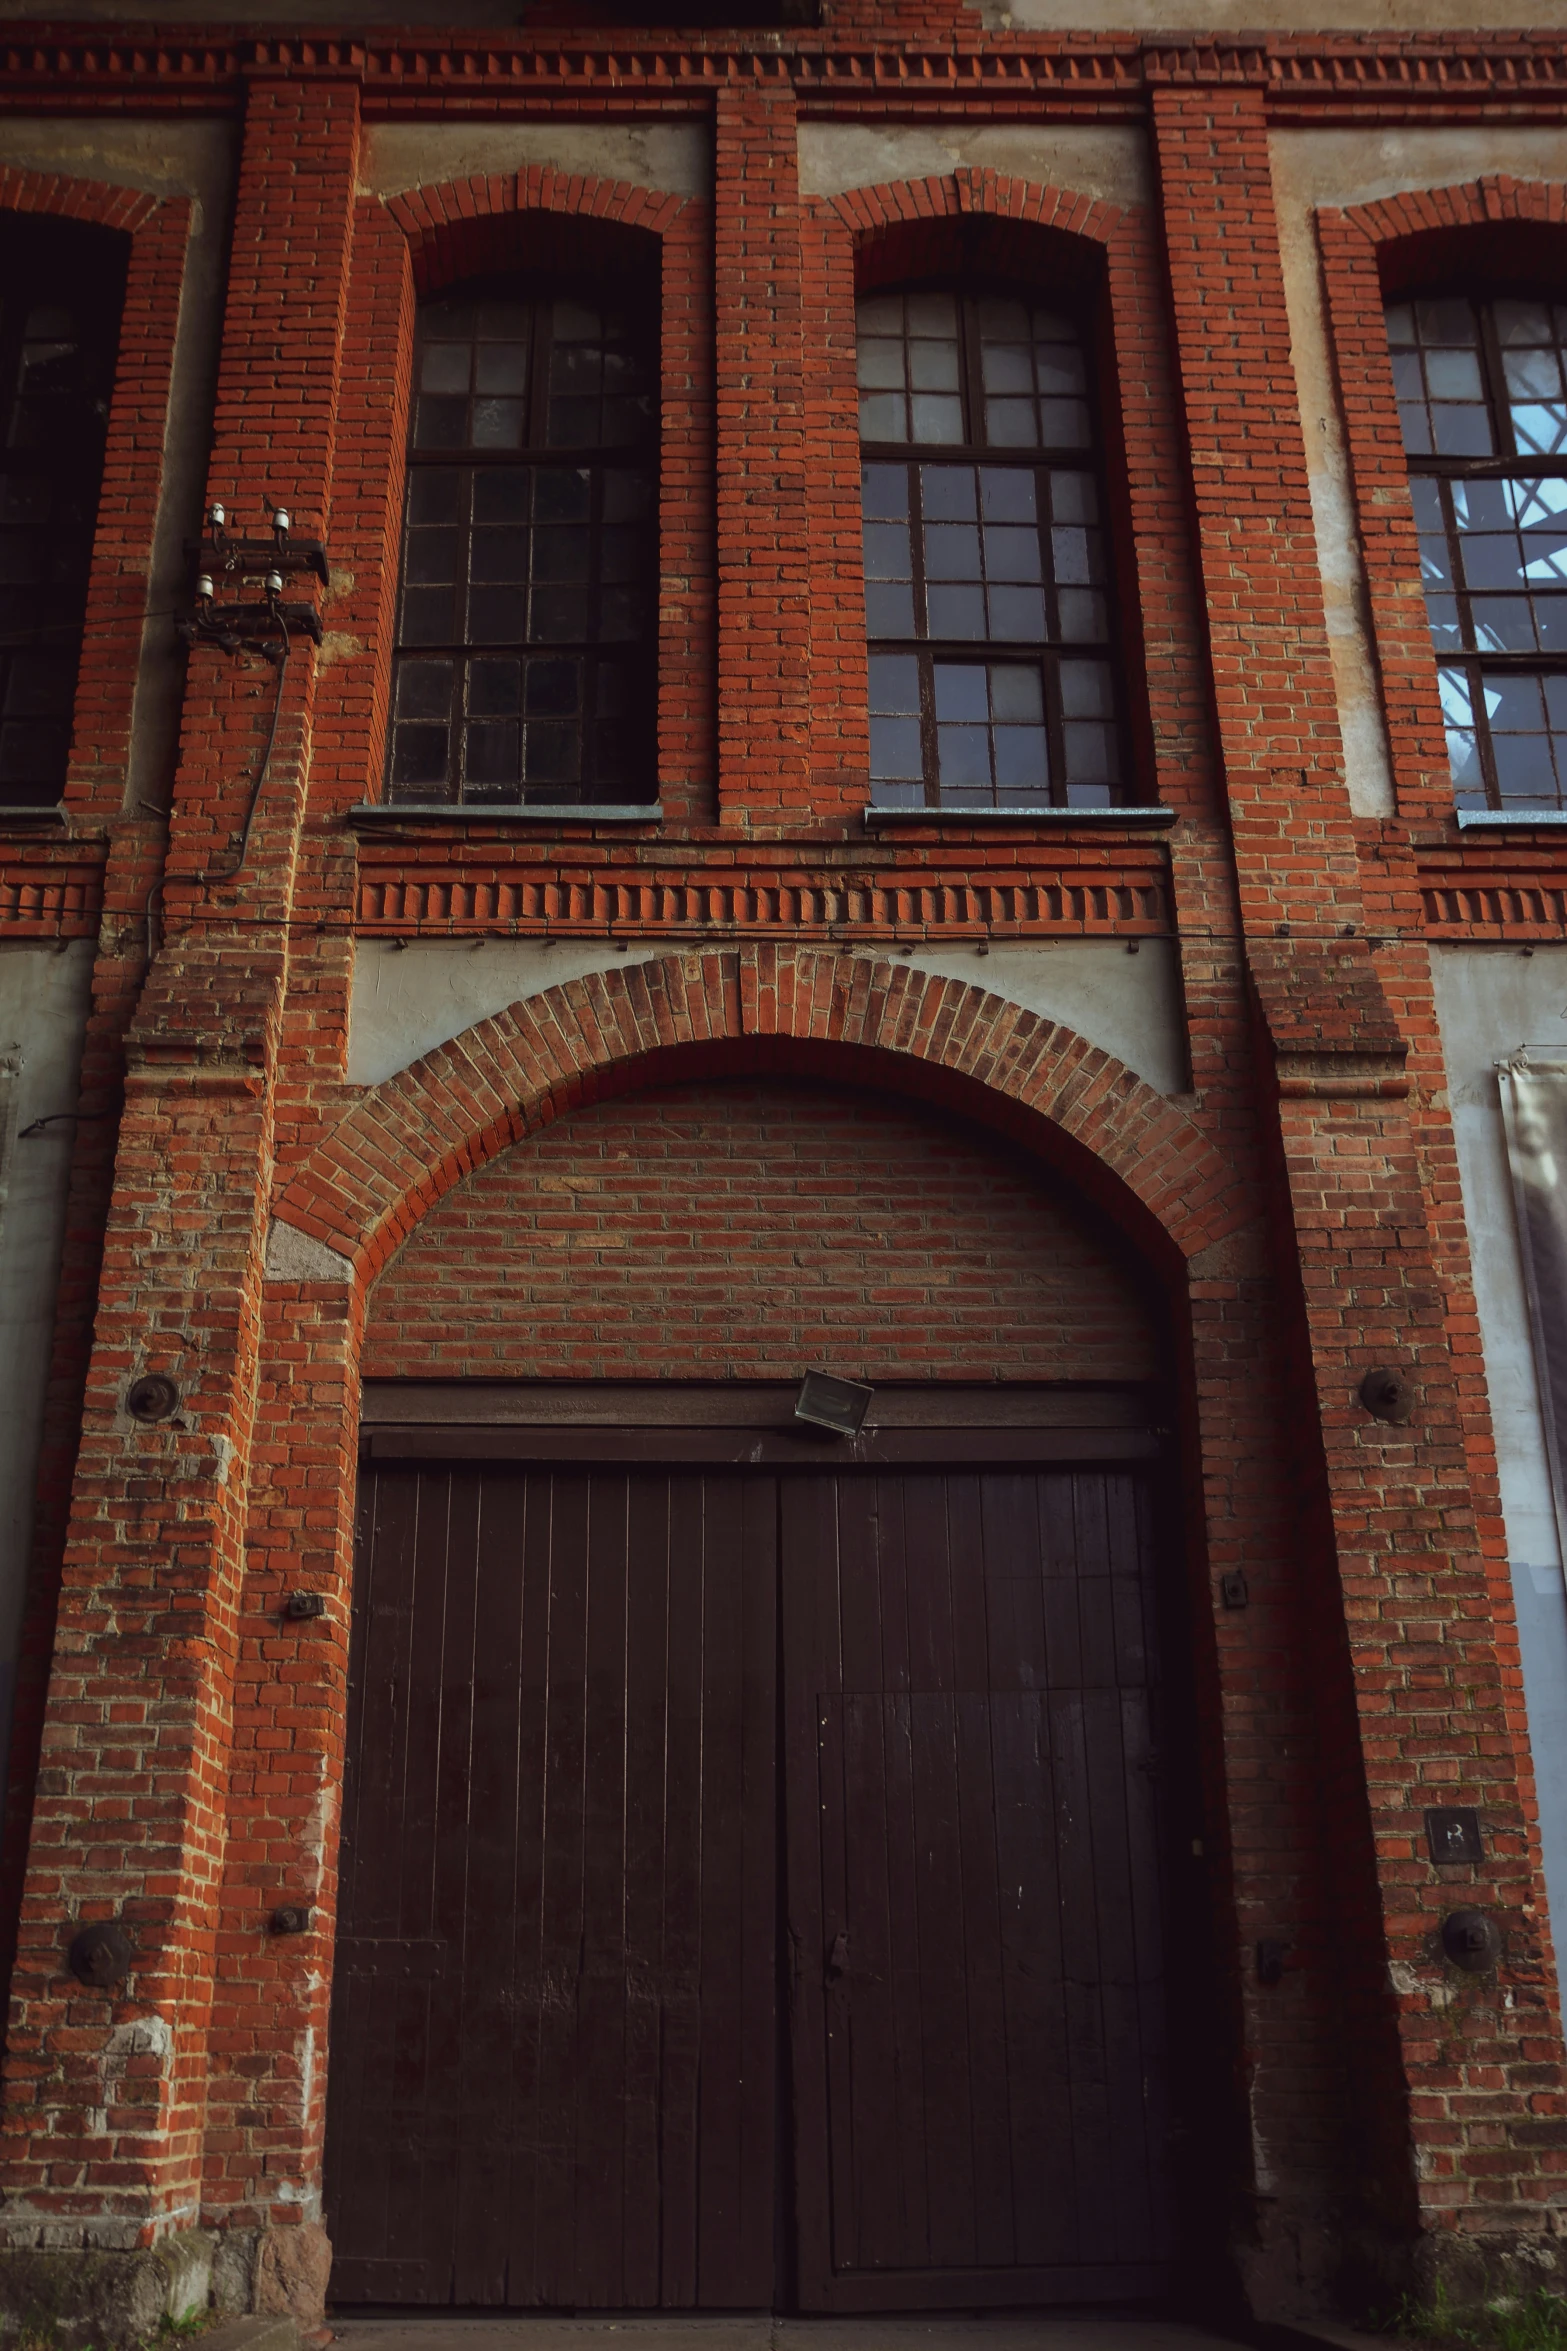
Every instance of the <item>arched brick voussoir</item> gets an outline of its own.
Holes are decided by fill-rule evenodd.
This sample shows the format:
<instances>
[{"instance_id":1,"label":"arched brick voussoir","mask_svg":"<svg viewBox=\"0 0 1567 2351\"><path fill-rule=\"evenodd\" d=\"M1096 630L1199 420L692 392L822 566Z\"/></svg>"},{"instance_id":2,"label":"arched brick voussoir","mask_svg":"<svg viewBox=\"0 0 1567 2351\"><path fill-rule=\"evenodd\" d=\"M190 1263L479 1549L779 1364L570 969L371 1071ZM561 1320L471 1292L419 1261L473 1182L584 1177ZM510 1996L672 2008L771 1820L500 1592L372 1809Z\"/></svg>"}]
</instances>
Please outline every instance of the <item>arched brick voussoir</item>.
<instances>
[{"instance_id":1,"label":"arched brick voussoir","mask_svg":"<svg viewBox=\"0 0 1567 2351\"><path fill-rule=\"evenodd\" d=\"M7 165L0 169L0 210L48 216L133 235L159 212L162 199L140 189Z\"/></svg>"},{"instance_id":2,"label":"arched brick voussoir","mask_svg":"<svg viewBox=\"0 0 1567 2351\"><path fill-rule=\"evenodd\" d=\"M667 236L693 199L621 181L611 181L545 164L528 166L507 174L482 174L414 189L386 198L386 210L407 238L417 292L423 297L461 279L517 266L524 256L517 243L528 216L641 233L656 269L657 239Z\"/></svg>"},{"instance_id":3,"label":"arched brick voussoir","mask_svg":"<svg viewBox=\"0 0 1567 2351\"><path fill-rule=\"evenodd\" d=\"M1240 1225L1246 1212L1229 1169L1193 1121L1121 1063L1067 1028L981 989L897 963L809 948L763 946L678 954L564 983L480 1022L373 1089L320 1142L273 1203L278 1218L345 1257L366 1284L444 1191L491 1156L575 1106L688 1074L789 1069L921 1095L1013 1135L1083 1185L1167 1271Z\"/></svg>"},{"instance_id":4,"label":"arched brick voussoir","mask_svg":"<svg viewBox=\"0 0 1567 2351\"><path fill-rule=\"evenodd\" d=\"M1471 181L1408 191L1345 208L1336 216L1361 233L1372 248L1392 246L1409 239L1465 229L1485 228L1503 223L1528 222L1567 230L1567 184L1551 180L1538 181L1491 173ZM1333 215L1334 208L1324 207L1324 215Z\"/></svg>"},{"instance_id":5,"label":"arched brick voussoir","mask_svg":"<svg viewBox=\"0 0 1567 2351\"><path fill-rule=\"evenodd\" d=\"M813 200L813 210L839 219L860 240L871 239L895 227L964 216L980 216L1050 229L1107 245L1127 215L1127 206L1047 184L1037 183L988 168L964 166L949 174L861 187Z\"/></svg>"}]
</instances>

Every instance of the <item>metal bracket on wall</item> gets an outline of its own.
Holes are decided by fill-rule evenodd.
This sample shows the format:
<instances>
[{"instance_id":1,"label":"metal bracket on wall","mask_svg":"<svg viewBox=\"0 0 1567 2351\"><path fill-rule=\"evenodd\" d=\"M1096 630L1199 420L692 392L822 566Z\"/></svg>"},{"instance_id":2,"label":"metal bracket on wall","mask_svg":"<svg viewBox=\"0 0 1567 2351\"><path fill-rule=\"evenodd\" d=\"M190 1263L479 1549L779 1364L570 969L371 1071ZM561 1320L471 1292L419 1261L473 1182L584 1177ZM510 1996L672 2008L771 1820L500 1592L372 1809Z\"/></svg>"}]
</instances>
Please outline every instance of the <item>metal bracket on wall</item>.
<instances>
[{"instance_id":1,"label":"metal bracket on wall","mask_svg":"<svg viewBox=\"0 0 1567 2351\"><path fill-rule=\"evenodd\" d=\"M290 637L303 633L319 646L324 634L314 605L301 601L281 602L288 580L307 573L329 588L330 574L325 548L318 538L293 536L287 509L273 508L270 536L233 536L228 533L226 508L215 503L209 511L207 533L198 541L186 543L186 555L195 568L194 610L176 620L176 630L188 646L209 643L231 654L249 649L276 661L282 658ZM242 595L249 587L260 591L256 601L217 601L221 593Z\"/></svg>"}]
</instances>

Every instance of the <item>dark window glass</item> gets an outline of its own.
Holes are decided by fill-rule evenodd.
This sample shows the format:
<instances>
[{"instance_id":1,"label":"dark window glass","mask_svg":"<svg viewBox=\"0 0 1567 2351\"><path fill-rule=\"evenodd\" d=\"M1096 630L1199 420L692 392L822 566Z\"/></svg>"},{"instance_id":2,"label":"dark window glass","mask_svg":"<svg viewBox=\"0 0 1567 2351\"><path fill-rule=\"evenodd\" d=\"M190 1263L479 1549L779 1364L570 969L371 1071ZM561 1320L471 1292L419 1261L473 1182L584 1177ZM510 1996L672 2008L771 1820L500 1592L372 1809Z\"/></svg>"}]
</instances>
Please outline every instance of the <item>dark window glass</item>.
<instances>
[{"instance_id":1,"label":"dark window glass","mask_svg":"<svg viewBox=\"0 0 1567 2351\"><path fill-rule=\"evenodd\" d=\"M1435 647L1457 806L1518 811L1567 807L1567 305L1511 298L1486 302L1449 295L1390 305L1387 327L1420 546L1426 606Z\"/></svg>"},{"instance_id":2,"label":"dark window glass","mask_svg":"<svg viewBox=\"0 0 1567 2351\"><path fill-rule=\"evenodd\" d=\"M388 786L390 800L474 805L641 802L653 796L653 678L649 657L656 615L656 414L650 333L631 306L498 291L432 302L421 315L408 481Z\"/></svg>"},{"instance_id":3,"label":"dark window glass","mask_svg":"<svg viewBox=\"0 0 1567 2351\"><path fill-rule=\"evenodd\" d=\"M991 808L1110 804L1122 797L1122 760L1111 655L1111 599L1087 364L1078 327L1055 307L1016 297L935 290L866 296L857 311L873 805Z\"/></svg>"},{"instance_id":4,"label":"dark window glass","mask_svg":"<svg viewBox=\"0 0 1567 2351\"><path fill-rule=\"evenodd\" d=\"M0 218L0 658L0 807L48 805L64 790L123 289L122 242L53 222Z\"/></svg>"}]
</instances>

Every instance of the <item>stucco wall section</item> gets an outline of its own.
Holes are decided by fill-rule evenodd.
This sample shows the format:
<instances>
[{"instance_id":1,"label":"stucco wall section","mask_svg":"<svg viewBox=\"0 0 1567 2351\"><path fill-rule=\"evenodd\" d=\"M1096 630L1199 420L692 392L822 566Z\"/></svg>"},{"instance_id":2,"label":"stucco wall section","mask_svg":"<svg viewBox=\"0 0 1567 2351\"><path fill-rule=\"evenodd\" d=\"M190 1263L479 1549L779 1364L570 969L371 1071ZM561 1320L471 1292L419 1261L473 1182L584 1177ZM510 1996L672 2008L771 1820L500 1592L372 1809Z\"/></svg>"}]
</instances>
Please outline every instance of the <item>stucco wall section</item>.
<instances>
[{"instance_id":1,"label":"stucco wall section","mask_svg":"<svg viewBox=\"0 0 1567 2351\"><path fill-rule=\"evenodd\" d=\"M1567 1591L1555 1521L1504 1137L1496 1063L1521 1043L1567 1049L1567 949L1439 945L1432 949L1433 978L1449 1086L1517 1613L1548 1888L1555 1921L1567 1920Z\"/></svg>"},{"instance_id":2,"label":"stucco wall section","mask_svg":"<svg viewBox=\"0 0 1567 2351\"><path fill-rule=\"evenodd\" d=\"M14 1667L33 1521L34 1495L74 1133L73 1123L61 1119L34 1136L23 1133L35 1120L74 1108L95 948L92 940L0 945L0 1772L3 1776Z\"/></svg>"},{"instance_id":3,"label":"stucco wall section","mask_svg":"<svg viewBox=\"0 0 1567 2351\"><path fill-rule=\"evenodd\" d=\"M378 125L370 130L360 154L360 193L387 198L413 189L482 174L503 174L541 165L684 196L707 194L712 176L710 139L706 127L693 123L661 123L638 126L565 123L430 123Z\"/></svg>"},{"instance_id":4,"label":"stucco wall section","mask_svg":"<svg viewBox=\"0 0 1567 2351\"><path fill-rule=\"evenodd\" d=\"M471 1025L551 986L594 972L648 962L668 948L565 943L481 939L472 941L359 942L350 1006L347 1074L352 1084L375 1085ZM914 967L981 987L1068 1026L1168 1095L1187 1086L1185 1031L1173 943L1146 939L1131 953L1123 940L1068 940L1033 946L998 946L982 957L971 948L917 949L907 959Z\"/></svg>"},{"instance_id":5,"label":"stucco wall section","mask_svg":"<svg viewBox=\"0 0 1567 2351\"><path fill-rule=\"evenodd\" d=\"M1008 125L972 128L958 123L917 127L808 122L801 125L798 141L801 194L828 197L858 187L944 175L962 167L988 169L1041 184L1063 186L1095 199L1128 203L1148 201L1153 191L1145 138L1137 129L1115 127Z\"/></svg>"}]
</instances>

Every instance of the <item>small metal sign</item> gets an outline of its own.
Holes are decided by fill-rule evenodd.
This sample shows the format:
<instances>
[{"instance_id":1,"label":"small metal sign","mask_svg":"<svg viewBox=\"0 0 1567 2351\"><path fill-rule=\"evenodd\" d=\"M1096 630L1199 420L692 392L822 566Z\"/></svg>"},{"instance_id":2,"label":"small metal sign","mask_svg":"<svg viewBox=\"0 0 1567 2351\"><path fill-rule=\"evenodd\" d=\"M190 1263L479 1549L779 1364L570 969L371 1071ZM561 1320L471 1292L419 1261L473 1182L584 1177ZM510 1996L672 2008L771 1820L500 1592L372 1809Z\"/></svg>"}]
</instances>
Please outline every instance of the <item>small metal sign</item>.
<instances>
[{"instance_id":1,"label":"small metal sign","mask_svg":"<svg viewBox=\"0 0 1567 2351\"><path fill-rule=\"evenodd\" d=\"M874 1392L870 1386L813 1370L804 1374L795 1405L795 1419L841 1436L853 1436L861 1428Z\"/></svg>"},{"instance_id":2,"label":"small metal sign","mask_svg":"<svg viewBox=\"0 0 1567 2351\"><path fill-rule=\"evenodd\" d=\"M1430 1856L1434 1863L1471 1863L1483 1860L1484 1854L1477 1811L1465 1808L1426 1809L1424 1818Z\"/></svg>"}]
</instances>

